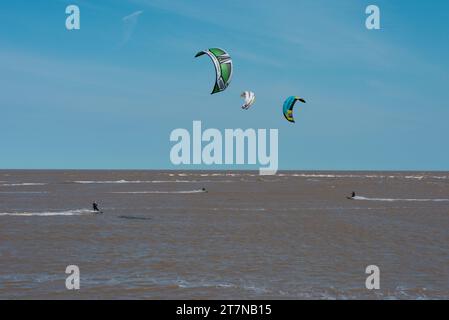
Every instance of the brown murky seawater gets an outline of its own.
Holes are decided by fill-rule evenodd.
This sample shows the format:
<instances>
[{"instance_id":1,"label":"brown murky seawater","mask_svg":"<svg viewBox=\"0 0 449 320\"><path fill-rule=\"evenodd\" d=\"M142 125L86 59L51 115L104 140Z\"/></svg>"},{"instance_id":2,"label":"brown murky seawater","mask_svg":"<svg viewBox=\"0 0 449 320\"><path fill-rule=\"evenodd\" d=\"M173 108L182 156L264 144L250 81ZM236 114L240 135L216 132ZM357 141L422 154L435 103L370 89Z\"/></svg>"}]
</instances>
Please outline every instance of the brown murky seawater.
<instances>
[{"instance_id":1,"label":"brown murky seawater","mask_svg":"<svg viewBox=\"0 0 449 320\"><path fill-rule=\"evenodd\" d=\"M333 172L284 172L275 176L263 177L251 172L72 171L0 171L0 299L276 299L449 299L449 173ZM67 265L78 265L81 273L81 290L69 291L65 286ZM365 287L367 265L377 265L380 269L380 290L369 291ZM92 201L97 201L105 214L95 215L90 210ZM345 198L354 190L358 196L354 201Z\"/></svg>"}]
</instances>

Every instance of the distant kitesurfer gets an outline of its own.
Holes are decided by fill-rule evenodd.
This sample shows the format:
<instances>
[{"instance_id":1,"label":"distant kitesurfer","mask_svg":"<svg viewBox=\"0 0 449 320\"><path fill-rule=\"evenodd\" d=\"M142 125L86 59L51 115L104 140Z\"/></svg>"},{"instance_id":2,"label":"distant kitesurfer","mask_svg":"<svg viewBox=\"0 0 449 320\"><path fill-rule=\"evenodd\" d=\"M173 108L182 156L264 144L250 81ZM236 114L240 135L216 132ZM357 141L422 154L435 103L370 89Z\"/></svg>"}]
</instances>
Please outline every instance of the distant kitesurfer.
<instances>
[{"instance_id":1,"label":"distant kitesurfer","mask_svg":"<svg viewBox=\"0 0 449 320\"><path fill-rule=\"evenodd\" d=\"M100 211L98 207L98 204L95 202L93 202L92 207L93 207L93 211L96 213L100 213Z\"/></svg>"},{"instance_id":2,"label":"distant kitesurfer","mask_svg":"<svg viewBox=\"0 0 449 320\"><path fill-rule=\"evenodd\" d=\"M355 196L356 198L356 193L354 192L353 191L350 197L347 197L347 199L352 200L354 200Z\"/></svg>"},{"instance_id":3,"label":"distant kitesurfer","mask_svg":"<svg viewBox=\"0 0 449 320\"><path fill-rule=\"evenodd\" d=\"M203 192L207 193L209 191L205 190L207 189L203 187L202 189L202 193Z\"/></svg>"}]
</instances>

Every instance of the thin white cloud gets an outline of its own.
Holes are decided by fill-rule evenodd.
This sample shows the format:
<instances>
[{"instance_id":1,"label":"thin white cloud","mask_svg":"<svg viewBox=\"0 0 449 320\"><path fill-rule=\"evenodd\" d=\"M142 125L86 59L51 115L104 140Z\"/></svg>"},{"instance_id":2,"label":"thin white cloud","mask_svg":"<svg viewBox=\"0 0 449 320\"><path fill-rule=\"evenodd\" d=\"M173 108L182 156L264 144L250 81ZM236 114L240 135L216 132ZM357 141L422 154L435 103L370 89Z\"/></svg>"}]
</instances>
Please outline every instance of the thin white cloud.
<instances>
[{"instance_id":1,"label":"thin white cloud","mask_svg":"<svg viewBox=\"0 0 449 320\"><path fill-rule=\"evenodd\" d=\"M123 45L127 43L129 41L133 34L138 23L138 22L140 15L144 12L141 10L132 13L122 18L122 19L124 26L124 30L122 42L121 44Z\"/></svg>"},{"instance_id":2,"label":"thin white cloud","mask_svg":"<svg viewBox=\"0 0 449 320\"><path fill-rule=\"evenodd\" d=\"M134 20L138 19L138 17L144 12L141 10L134 12L133 13L122 18L123 21L125 22L130 20Z\"/></svg>"}]
</instances>

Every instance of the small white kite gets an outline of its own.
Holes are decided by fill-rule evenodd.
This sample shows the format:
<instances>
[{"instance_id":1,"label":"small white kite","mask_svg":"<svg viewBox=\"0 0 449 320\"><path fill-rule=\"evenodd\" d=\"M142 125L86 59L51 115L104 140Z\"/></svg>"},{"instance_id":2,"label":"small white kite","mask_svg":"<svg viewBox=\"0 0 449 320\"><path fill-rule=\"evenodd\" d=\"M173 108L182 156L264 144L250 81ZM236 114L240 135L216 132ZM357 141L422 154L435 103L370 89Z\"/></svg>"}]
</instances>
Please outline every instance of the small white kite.
<instances>
[{"instance_id":1,"label":"small white kite","mask_svg":"<svg viewBox=\"0 0 449 320\"><path fill-rule=\"evenodd\" d=\"M255 95L253 92L249 91L246 91L242 93L241 96L245 100L243 106L242 104L242 109L247 110L255 103Z\"/></svg>"}]
</instances>

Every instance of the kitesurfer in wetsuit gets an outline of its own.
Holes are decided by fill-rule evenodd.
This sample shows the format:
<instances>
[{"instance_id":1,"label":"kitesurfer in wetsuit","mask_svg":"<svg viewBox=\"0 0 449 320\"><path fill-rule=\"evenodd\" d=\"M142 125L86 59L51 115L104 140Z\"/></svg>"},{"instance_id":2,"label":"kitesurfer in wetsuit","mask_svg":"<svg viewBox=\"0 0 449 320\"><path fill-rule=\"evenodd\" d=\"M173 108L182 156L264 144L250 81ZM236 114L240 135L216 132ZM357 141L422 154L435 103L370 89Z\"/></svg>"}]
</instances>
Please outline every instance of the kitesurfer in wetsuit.
<instances>
[{"instance_id":1,"label":"kitesurfer in wetsuit","mask_svg":"<svg viewBox=\"0 0 449 320\"><path fill-rule=\"evenodd\" d=\"M203 187L202 189L202 193L203 192L207 193L209 191L205 190L207 189Z\"/></svg>"},{"instance_id":2,"label":"kitesurfer in wetsuit","mask_svg":"<svg viewBox=\"0 0 449 320\"><path fill-rule=\"evenodd\" d=\"M100 211L98 207L98 204L94 202L93 201L92 208L93 206L93 211L96 213L100 213Z\"/></svg>"},{"instance_id":3,"label":"kitesurfer in wetsuit","mask_svg":"<svg viewBox=\"0 0 449 320\"><path fill-rule=\"evenodd\" d=\"M355 200L354 199L356 195L355 192L352 192L351 196L348 196L347 199L351 200Z\"/></svg>"}]
</instances>

